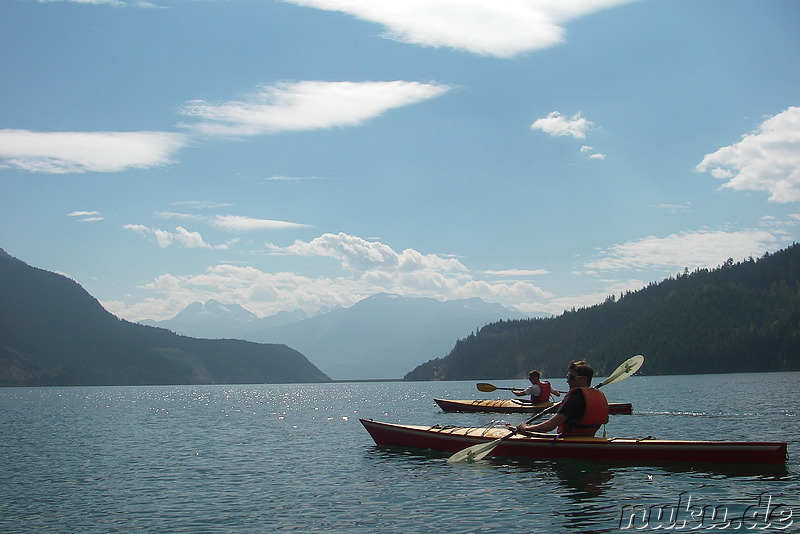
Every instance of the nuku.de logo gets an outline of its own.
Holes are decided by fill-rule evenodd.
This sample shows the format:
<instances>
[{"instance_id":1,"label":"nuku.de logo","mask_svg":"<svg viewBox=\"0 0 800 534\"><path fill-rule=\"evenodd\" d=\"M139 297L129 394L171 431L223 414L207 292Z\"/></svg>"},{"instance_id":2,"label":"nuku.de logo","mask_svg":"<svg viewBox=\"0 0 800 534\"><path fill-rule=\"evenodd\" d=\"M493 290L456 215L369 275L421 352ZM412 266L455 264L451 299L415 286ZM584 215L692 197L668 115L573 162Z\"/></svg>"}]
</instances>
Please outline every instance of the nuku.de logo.
<instances>
[{"instance_id":1,"label":"nuku.de logo","mask_svg":"<svg viewBox=\"0 0 800 534\"><path fill-rule=\"evenodd\" d=\"M715 504L702 505L687 492L679 493L677 504L631 505L624 505L621 510L619 526L620 530L653 531L661 530L676 531L724 530L762 531L785 531L792 527L795 517L795 510L786 504L773 502L773 495L764 492L758 496L757 503L749 506L739 505Z\"/></svg>"}]
</instances>

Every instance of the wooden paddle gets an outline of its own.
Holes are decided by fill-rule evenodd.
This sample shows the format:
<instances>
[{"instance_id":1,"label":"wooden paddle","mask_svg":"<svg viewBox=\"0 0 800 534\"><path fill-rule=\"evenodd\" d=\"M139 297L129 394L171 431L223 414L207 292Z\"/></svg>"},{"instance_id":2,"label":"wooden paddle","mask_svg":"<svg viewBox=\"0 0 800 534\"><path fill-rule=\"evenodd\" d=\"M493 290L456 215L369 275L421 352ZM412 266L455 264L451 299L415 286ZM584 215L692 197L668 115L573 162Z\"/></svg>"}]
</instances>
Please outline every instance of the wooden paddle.
<instances>
[{"instance_id":1,"label":"wooden paddle","mask_svg":"<svg viewBox=\"0 0 800 534\"><path fill-rule=\"evenodd\" d=\"M500 390L508 390L515 391L513 390L522 391L516 388L497 387L489 383L477 383L476 386L479 391L489 393L499 389Z\"/></svg>"},{"instance_id":2,"label":"wooden paddle","mask_svg":"<svg viewBox=\"0 0 800 534\"><path fill-rule=\"evenodd\" d=\"M448 458L447 463L457 463L465 460L470 461L480 460L486 456L503 441L508 439L517 433L516 429L510 431L507 435L490 442L477 444L458 451ZM608 377L594 388L599 389L605 385L615 383L624 380L634 373L642 366L645 358L641 355L637 355L625 361L610 374ZM556 411L561 403L554 405L530 418L525 422L528 424L537 419Z\"/></svg>"}]
</instances>

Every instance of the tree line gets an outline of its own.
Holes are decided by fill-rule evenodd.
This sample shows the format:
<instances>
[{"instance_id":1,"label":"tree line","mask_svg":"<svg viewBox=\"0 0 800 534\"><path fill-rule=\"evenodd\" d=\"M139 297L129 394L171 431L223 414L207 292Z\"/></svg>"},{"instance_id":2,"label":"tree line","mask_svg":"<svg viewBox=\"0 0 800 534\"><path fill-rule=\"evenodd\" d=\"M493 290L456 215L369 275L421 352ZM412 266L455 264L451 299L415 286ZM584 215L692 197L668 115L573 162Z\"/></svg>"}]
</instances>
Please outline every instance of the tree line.
<instances>
[{"instance_id":1,"label":"tree line","mask_svg":"<svg viewBox=\"0 0 800 534\"><path fill-rule=\"evenodd\" d=\"M601 377L612 370L621 362L635 354L644 354L647 362L639 373L657 375L800 370L800 245L794 244L784 250L755 259L751 258L736 263L731 259L715 269L688 270L658 283L652 283L642 289L608 297L604 302L590 307L569 310L554 318L502 321L489 324L457 343L447 356L426 362L407 374L404 380L457 380L522 378L531 369L540 369L548 376L560 376L569 359L586 359Z\"/></svg>"}]
</instances>

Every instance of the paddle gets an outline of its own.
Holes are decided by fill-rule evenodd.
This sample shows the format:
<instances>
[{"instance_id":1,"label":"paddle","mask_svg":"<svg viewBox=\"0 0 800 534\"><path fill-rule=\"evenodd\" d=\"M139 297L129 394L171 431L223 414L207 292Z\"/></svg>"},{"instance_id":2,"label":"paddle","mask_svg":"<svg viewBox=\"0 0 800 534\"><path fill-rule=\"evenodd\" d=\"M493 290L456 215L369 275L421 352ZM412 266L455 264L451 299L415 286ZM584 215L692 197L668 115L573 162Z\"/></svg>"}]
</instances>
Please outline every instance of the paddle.
<instances>
[{"instance_id":1,"label":"paddle","mask_svg":"<svg viewBox=\"0 0 800 534\"><path fill-rule=\"evenodd\" d=\"M511 391L515 390L519 391L519 389L515 388L497 387L491 384L487 383L477 383L476 386L479 391L489 393L499 389L500 390L511 390Z\"/></svg>"},{"instance_id":2,"label":"paddle","mask_svg":"<svg viewBox=\"0 0 800 534\"><path fill-rule=\"evenodd\" d=\"M488 383L477 383L476 386L479 391L488 393L498 390L523 391L521 390L523 389L515 388L498 387Z\"/></svg>"},{"instance_id":3,"label":"paddle","mask_svg":"<svg viewBox=\"0 0 800 534\"><path fill-rule=\"evenodd\" d=\"M480 460L486 456L503 441L508 439L517 433L516 429L510 431L507 435L490 442L477 444L458 451L448 458L447 463L455 463L467 460ZM644 359L643 355L637 355L625 361L618 367L603 381L599 384L595 386L595 389L624 380L634 373L642 366ZM561 404L556 404L532 417L526 421L526 425L547 414L555 412Z\"/></svg>"}]
</instances>

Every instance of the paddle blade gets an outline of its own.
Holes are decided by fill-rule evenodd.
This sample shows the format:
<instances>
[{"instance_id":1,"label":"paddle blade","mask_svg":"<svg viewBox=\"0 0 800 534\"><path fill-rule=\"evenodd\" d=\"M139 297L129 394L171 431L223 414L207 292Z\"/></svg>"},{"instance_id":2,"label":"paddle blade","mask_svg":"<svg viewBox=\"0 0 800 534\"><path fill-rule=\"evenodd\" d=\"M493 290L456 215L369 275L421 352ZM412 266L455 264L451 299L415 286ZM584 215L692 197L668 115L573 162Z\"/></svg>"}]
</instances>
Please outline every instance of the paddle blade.
<instances>
[{"instance_id":1,"label":"paddle blade","mask_svg":"<svg viewBox=\"0 0 800 534\"><path fill-rule=\"evenodd\" d=\"M487 383L479 383L475 385L479 391L489 393L494 391L497 389L494 385Z\"/></svg>"},{"instance_id":2,"label":"paddle blade","mask_svg":"<svg viewBox=\"0 0 800 534\"><path fill-rule=\"evenodd\" d=\"M595 387L599 388L606 385L618 382L627 378L640 369L644 361L644 356L640 355L637 355L630 358L624 362L618 367L602 382Z\"/></svg>"},{"instance_id":3,"label":"paddle blade","mask_svg":"<svg viewBox=\"0 0 800 534\"><path fill-rule=\"evenodd\" d=\"M492 451L504 438L500 438L490 442L477 444L458 451L448 458L447 463L457 463L465 461L474 461L482 459Z\"/></svg>"}]
</instances>

